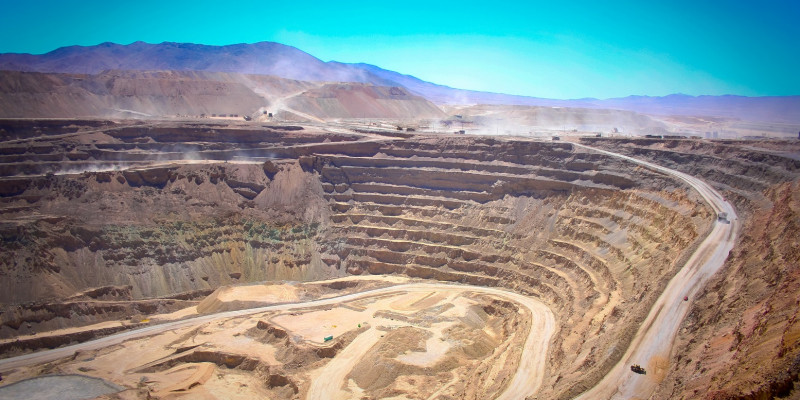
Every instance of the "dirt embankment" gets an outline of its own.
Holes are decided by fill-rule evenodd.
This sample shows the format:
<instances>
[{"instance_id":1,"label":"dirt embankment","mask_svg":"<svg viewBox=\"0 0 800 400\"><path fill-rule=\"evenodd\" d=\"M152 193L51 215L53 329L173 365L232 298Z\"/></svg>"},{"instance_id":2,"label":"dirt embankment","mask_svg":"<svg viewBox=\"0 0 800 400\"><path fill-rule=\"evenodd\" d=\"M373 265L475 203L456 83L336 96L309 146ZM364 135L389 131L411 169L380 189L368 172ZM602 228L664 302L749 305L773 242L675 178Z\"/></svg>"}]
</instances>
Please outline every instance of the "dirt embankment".
<instances>
[{"instance_id":1,"label":"dirt embankment","mask_svg":"<svg viewBox=\"0 0 800 400\"><path fill-rule=\"evenodd\" d=\"M725 141L638 139L602 139L586 138L581 141L589 145L652 161L663 166L705 179L734 202L738 211L748 214L771 203L764 197L764 193L770 186L793 180L800 176L800 144L796 141ZM776 146L782 150L776 152Z\"/></svg>"},{"instance_id":2,"label":"dirt embankment","mask_svg":"<svg viewBox=\"0 0 800 400\"><path fill-rule=\"evenodd\" d=\"M0 228L3 250L7 257L0 261L0 268L8 279L3 279L2 302L17 303L69 296L84 289L109 285L131 285L134 298L161 296L194 290L212 288L225 283L277 279L305 280L332 274L316 257L313 242L324 213L314 189L314 181L294 160L283 163L251 164L201 164L4 180L3 209L4 222Z\"/></svg>"},{"instance_id":3,"label":"dirt embankment","mask_svg":"<svg viewBox=\"0 0 800 400\"><path fill-rule=\"evenodd\" d=\"M743 222L739 238L723 268L709 283L698 298L682 327L675 345L669 372L653 397L667 399L762 399L778 397L796 398L800 371L800 325L797 321L800 310L800 249L797 238L800 227L800 163L797 159L800 147L795 141L700 141L643 139L603 140L590 139L591 145L639 157L704 178L736 204L737 212Z\"/></svg>"},{"instance_id":4,"label":"dirt embankment","mask_svg":"<svg viewBox=\"0 0 800 400\"><path fill-rule=\"evenodd\" d=\"M622 161L576 149L569 143L451 136L348 140L345 134L315 136L311 129L277 132L274 128L216 129L206 126L139 126L114 129L87 137L39 138L13 143L0 166L9 170L65 163L65 153L86 166L123 156L125 169L67 175L17 176L2 179L3 245L9 258L1 260L9 302L63 300L85 289L111 285L130 286L130 298L138 299L263 280L308 280L348 274L395 274L481 286L499 286L539 299L556 312L557 332L549 350L540 396L565 399L596 382L618 359L644 316L714 218L696 194L677 181ZM226 303L222 290L202 308L208 310L242 305ZM187 154L197 154L199 159L187 160Z\"/></svg>"},{"instance_id":5,"label":"dirt embankment","mask_svg":"<svg viewBox=\"0 0 800 400\"><path fill-rule=\"evenodd\" d=\"M740 243L734 248L722 272L711 281L700 297L680 332L670 375L657 393L657 398L752 399L798 396L798 375L800 371L800 271L800 246L797 241L797 234L800 230L800 180L776 185L765 191L764 196L773 203L749 218L743 227Z\"/></svg>"}]
</instances>

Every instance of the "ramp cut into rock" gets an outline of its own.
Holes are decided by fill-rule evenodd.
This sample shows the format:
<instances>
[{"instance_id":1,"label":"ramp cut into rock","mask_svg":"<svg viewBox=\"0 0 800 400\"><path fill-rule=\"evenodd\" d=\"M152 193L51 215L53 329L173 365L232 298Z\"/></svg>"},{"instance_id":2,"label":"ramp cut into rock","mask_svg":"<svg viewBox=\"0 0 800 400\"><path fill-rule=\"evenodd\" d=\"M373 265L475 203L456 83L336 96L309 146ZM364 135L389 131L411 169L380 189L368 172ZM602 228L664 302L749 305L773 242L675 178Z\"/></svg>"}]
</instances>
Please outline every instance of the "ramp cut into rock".
<instances>
[{"instance_id":1,"label":"ramp cut into rock","mask_svg":"<svg viewBox=\"0 0 800 400\"><path fill-rule=\"evenodd\" d=\"M689 310L689 305L683 298L693 298L716 271L721 268L734 244L739 223L733 206L708 184L695 177L648 162L610 152L575 144L578 146L621 158L676 177L686 182L699 192L716 214L727 213L729 220L716 222L713 229L687 262L670 282L652 307L648 316L637 333L627 351L620 361L605 377L598 385L581 395L578 399L624 399L649 397L665 374L672 346L679 327ZM647 365L646 369L655 372L645 375L631 374L628 367L634 363Z\"/></svg>"}]
</instances>

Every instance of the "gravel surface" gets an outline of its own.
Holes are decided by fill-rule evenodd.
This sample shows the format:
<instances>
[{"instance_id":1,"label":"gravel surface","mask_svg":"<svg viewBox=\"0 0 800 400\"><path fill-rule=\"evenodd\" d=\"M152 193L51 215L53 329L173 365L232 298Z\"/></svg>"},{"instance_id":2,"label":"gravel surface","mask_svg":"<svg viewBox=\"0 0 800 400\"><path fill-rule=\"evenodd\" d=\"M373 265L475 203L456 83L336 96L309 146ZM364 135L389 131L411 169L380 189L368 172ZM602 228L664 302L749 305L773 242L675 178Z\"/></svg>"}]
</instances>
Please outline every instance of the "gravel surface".
<instances>
[{"instance_id":1,"label":"gravel surface","mask_svg":"<svg viewBox=\"0 0 800 400\"><path fill-rule=\"evenodd\" d=\"M126 389L102 379L79 375L50 375L24 380L5 386L0 387L0 399L9 400L29 400L33 399L42 400L74 400L91 399L103 395L115 393Z\"/></svg>"}]
</instances>

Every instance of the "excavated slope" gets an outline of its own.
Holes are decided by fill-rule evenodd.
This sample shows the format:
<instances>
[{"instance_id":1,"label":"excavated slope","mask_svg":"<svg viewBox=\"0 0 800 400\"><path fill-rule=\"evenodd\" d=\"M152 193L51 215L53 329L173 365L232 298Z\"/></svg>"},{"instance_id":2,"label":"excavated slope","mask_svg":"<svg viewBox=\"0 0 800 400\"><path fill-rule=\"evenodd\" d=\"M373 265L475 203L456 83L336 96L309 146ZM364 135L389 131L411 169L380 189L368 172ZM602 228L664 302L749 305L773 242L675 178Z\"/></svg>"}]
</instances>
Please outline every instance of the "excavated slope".
<instances>
[{"instance_id":1,"label":"excavated slope","mask_svg":"<svg viewBox=\"0 0 800 400\"><path fill-rule=\"evenodd\" d=\"M704 178L735 204L743 225L740 237L721 272L713 278L699 297L682 326L672 354L671 369L653 398L663 399L763 399L779 397L797 398L798 376L800 372L800 302L800 249L797 238L800 225L800 146L796 141L701 141L637 139L629 140L604 140L586 139L587 144L645 159Z\"/></svg>"},{"instance_id":2,"label":"excavated slope","mask_svg":"<svg viewBox=\"0 0 800 400\"><path fill-rule=\"evenodd\" d=\"M323 241L323 261L355 273L402 273L410 276L506 288L540 298L556 311L562 329L551 346L551 358L541 397L570 397L589 387L619 357L636 326L680 263L680 258L704 232L710 214L685 189L648 171L620 172L632 169L619 162L597 155L576 152L569 144L502 141L491 139L424 139L394 143L381 149L377 157L318 156L315 164L332 209L334 240Z\"/></svg>"},{"instance_id":3,"label":"excavated slope","mask_svg":"<svg viewBox=\"0 0 800 400\"><path fill-rule=\"evenodd\" d=\"M379 139L314 132L299 127L108 123L100 121L60 128L36 121L8 121L3 124L6 139L0 159L1 246L6 257L0 260L3 312L0 333L6 337L75 324L87 324L113 314L96 303L57 308L74 294L116 285L132 300L208 292L222 285L267 280L311 280L349 274L400 274L420 278L506 288L543 300L557 315L558 331L551 345L542 398L569 398L591 386L616 362L653 302L714 219L698 197L679 182L615 159L577 150L572 144L459 137L413 137L405 139Z\"/></svg>"}]
</instances>

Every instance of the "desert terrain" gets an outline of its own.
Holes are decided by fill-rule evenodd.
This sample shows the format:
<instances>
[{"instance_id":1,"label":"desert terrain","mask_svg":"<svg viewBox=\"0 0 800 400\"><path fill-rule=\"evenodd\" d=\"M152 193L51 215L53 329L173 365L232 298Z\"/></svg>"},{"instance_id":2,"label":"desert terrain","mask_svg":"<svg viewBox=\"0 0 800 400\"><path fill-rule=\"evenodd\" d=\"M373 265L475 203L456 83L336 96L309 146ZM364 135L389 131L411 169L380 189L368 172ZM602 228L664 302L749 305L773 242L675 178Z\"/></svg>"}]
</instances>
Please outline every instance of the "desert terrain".
<instances>
[{"instance_id":1,"label":"desert terrain","mask_svg":"<svg viewBox=\"0 0 800 400\"><path fill-rule=\"evenodd\" d=\"M541 398L663 398L727 398L791 395L797 375L796 269L797 184L800 146L793 142L687 139L597 138L590 134L562 138L459 135L396 130L405 120L355 118L321 122L190 120L23 119L2 121L2 261L1 391L49 375L98 379L116 398ZM630 364L642 364L648 375L633 374Z\"/></svg>"},{"instance_id":2,"label":"desert terrain","mask_svg":"<svg viewBox=\"0 0 800 400\"><path fill-rule=\"evenodd\" d=\"M614 99L553 100L453 89L369 65L323 62L295 48L272 43L224 46L138 42L128 45L75 46L43 55L0 54L0 103L0 387L0 398L240 399L800 399L800 241L800 123L797 97L705 96L630 97Z\"/></svg>"}]
</instances>

